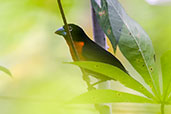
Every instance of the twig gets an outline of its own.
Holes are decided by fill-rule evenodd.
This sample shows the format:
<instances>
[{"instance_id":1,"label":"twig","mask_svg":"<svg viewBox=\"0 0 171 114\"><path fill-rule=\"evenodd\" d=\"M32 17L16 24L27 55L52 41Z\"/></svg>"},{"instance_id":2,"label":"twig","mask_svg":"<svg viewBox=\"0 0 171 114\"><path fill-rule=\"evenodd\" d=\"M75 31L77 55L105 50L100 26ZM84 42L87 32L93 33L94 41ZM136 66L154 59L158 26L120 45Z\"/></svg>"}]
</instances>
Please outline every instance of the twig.
<instances>
[{"instance_id":1,"label":"twig","mask_svg":"<svg viewBox=\"0 0 171 114\"><path fill-rule=\"evenodd\" d=\"M64 24L66 28L67 35L68 39L71 44L71 47L73 51L74 55L75 56L77 61L81 60L80 59L77 52L73 41L72 36L69 30L69 29L66 18L65 17L64 11L62 7L61 1L59 0L57 0L58 4L61 14Z\"/></svg>"}]
</instances>

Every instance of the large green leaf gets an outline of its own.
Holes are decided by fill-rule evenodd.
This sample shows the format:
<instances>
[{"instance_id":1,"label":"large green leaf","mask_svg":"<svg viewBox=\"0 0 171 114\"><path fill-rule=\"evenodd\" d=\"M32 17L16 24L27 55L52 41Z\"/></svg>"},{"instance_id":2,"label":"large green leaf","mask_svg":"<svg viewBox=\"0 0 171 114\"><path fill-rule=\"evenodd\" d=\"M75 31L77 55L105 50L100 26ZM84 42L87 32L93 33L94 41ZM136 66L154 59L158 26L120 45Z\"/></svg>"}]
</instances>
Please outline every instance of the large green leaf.
<instances>
[{"instance_id":1,"label":"large green leaf","mask_svg":"<svg viewBox=\"0 0 171 114\"><path fill-rule=\"evenodd\" d=\"M75 62L71 63L74 64L86 69L102 74L111 78L117 80L125 86L129 88L133 89L142 93L147 96L151 98L153 98L152 94L146 89L137 81L127 74L118 68L112 65L107 64L98 62L83 61L81 62Z\"/></svg>"},{"instance_id":2,"label":"large green leaf","mask_svg":"<svg viewBox=\"0 0 171 114\"><path fill-rule=\"evenodd\" d=\"M170 92L171 92L171 51L167 51L169 52L164 53L161 58L161 66L162 70L163 84L163 96L165 100L167 100Z\"/></svg>"},{"instance_id":3,"label":"large green leaf","mask_svg":"<svg viewBox=\"0 0 171 114\"><path fill-rule=\"evenodd\" d=\"M7 74L12 77L12 75L10 71L6 68L2 66L0 66L0 71L1 71Z\"/></svg>"},{"instance_id":4,"label":"large green leaf","mask_svg":"<svg viewBox=\"0 0 171 114\"><path fill-rule=\"evenodd\" d=\"M104 89L106 90L101 89L100 90L96 90L90 91L80 95L81 96L78 96L71 100L71 103L84 104L91 104L108 103L124 102L141 103L152 103L154 102L150 99L143 97L127 93L111 90Z\"/></svg>"},{"instance_id":5,"label":"large green leaf","mask_svg":"<svg viewBox=\"0 0 171 114\"><path fill-rule=\"evenodd\" d=\"M109 29L104 31L107 35L112 43L113 47L115 47L117 42L113 44L114 39L119 42L118 43L119 47L122 53L143 78L148 85L152 88L153 92L157 95L157 91L159 91L158 76L155 69L155 53L153 48L152 43L149 37L141 27L141 26L128 16L125 11L117 0L101 0L101 6L98 5L95 0L91 0L100 24L103 29L104 29L108 28ZM113 34L116 37L112 37ZM111 36L108 34L112 34Z\"/></svg>"}]
</instances>

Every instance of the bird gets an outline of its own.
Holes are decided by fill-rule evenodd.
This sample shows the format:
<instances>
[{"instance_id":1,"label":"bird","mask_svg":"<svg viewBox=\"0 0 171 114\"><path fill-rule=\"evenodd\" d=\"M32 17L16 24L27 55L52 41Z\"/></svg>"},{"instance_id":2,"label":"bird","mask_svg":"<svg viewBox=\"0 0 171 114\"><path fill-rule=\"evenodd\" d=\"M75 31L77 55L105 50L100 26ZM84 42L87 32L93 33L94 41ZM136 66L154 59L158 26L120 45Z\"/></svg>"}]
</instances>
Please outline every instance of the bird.
<instances>
[{"instance_id":1,"label":"bird","mask_svg":"<svg viewBox=\"0 0 171 114\"><path fill-rule=\"evenodd\" d=\"M79 57L80 61L88 61L99 62L109 64L114 66L117 67L123 71L128 74L127 70L125 68L119 60L113 55L109 52L107 51L92 40L88 37L82 28L77 25L73 24L68 24L68 27L71 34L72 38L74 44ZM70 52L73 60L76 61L78 61L77 60L73 53L70 41L68 39L66 29L67 29L65 25L64 25L55 32L57 34L61 36L63 36L67 43L70 49ZM101 82L109 80L111 80L112 79L108 77L85 69L88 72L93 76L96 78L101 80Z\"/></svg>"}]
</instances>

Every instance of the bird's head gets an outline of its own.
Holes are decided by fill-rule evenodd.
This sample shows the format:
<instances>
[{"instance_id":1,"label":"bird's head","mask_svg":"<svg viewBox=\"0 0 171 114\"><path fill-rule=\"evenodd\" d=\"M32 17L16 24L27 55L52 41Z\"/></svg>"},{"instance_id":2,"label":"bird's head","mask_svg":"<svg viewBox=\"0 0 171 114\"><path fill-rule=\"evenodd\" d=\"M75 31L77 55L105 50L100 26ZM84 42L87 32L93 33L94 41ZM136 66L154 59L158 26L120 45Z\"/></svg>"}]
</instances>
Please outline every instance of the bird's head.
<instances>
[{"instance_id":1,"label":"bird's head","mask_svg":"<svg viewBox=\"0 0 171 114\"><path fill-rule=\"evenodd\" d=\"M72 39L75 41L79 42L80 41L84 41L87 36L83 30L83 29L78 26L74 24L68 24L69 30L72 36ZM62 26L64 27L59 28L55 33L62 36L67 40L67 35L68 35L66 31L67 31L66 28L66 26Z\"/></svg>"}]
</instances>

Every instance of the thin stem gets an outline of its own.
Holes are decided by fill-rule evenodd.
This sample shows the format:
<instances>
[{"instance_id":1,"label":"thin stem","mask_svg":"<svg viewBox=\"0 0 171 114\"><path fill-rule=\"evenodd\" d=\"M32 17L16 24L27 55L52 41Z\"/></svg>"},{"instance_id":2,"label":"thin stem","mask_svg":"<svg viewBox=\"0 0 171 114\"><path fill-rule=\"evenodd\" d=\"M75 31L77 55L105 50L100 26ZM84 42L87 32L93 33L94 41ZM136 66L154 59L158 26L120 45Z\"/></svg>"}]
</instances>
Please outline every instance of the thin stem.
<instances>
[{"instance_id":1,"label":"thin stem","mask_svg":"<svg viewBox=\"0 0 171 114\"><path fill-rule=\"evenodd\" d=\"M161 105L161 114L164 114L164 108L165 104L163 102Z\"/></svg>"},{"instance_id":2,"label":"thin stem","mask_svg":"<svg viewBox=\"0 0 171 114\"><path fill-rule=\"evenodd\" d=\"M62 7L61 1L59 0L57 0L58 4L61 14L64 24L66 28L67 36L69 41L71 45L72 51L73 49L74 56L75 56L77 61L81 60L80 59L77 52L73 41L72 36L69 30L69 29L66 18L65 17L64 11Z\"/></svg>"}]
</instances>

